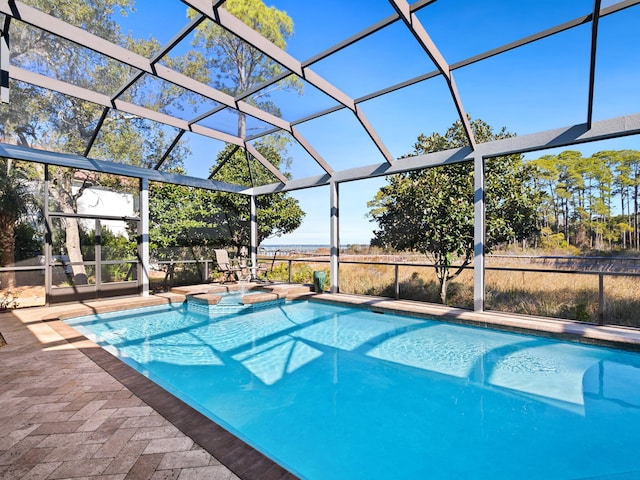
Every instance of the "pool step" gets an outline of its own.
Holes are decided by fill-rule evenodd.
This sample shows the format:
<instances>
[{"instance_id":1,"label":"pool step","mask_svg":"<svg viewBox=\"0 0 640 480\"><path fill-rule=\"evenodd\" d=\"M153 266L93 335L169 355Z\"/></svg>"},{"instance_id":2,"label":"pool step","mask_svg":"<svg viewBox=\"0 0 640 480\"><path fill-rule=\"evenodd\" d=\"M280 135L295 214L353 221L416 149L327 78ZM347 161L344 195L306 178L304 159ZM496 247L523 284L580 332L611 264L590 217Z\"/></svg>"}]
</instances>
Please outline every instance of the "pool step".
<instances>
[{"instance_id":1,"label":"pool step","mask_svg":"<svg viewBox=\"0 0 640 480\"><path fill-rule=\"evenodd\" d=\"M313 288L311 285L299 284L274 284L272 285L265 285L261 286L262 289L269 290L274 293L276 293L287 298L287 300L300 299L310 295L314 295Z\"/></svg>"},{"instance_id":2,"label":"pool step","mask_svg":"<svg viewBox=\"0 0 640 480\"><path fill-rule=\"evenodd\" d=\"M217 305L221 300L222 296L209 293L198 293L196 294L186 294L187 302L199 303L207 305Z\"/></svg>"},{"instance_id":3,"label":"pool step","mask_svg":"<svg viewBox=\"0 0 640 480\"><path fill-rule=\"evenodd\" d=\"M268 302L272 302L280 299L285 297L285 295L278 293L253 293L242 297L242 303L245 305Z\"/></svg>"}]
</instances>

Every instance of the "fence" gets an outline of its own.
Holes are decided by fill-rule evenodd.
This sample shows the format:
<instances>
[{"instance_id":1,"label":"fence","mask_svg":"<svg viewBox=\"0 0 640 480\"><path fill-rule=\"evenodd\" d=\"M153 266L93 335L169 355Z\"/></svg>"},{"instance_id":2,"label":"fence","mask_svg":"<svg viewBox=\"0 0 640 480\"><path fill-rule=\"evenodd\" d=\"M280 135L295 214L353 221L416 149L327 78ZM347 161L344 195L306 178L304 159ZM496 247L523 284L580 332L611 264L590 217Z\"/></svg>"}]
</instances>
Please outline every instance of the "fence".
<instances>
[{"instance_id":1,"label":"fence","mask_svg":"<svg viewBox=\"0 0 640 480\"><path fill-rule=\"evenodd\" d=\"M640 327L640 258L573 257L490 256L487 260L491 262L507 260L511 263L523 263L562 264L565 268L540 268L519 266L486 266L485 286L487 294L487 309L492 310L581 320L599 324L626 325ZM346 293L373 294L399 299L410 298L425 301L437 301L437 297L432 300L407 296L407 287L411 282L420 280L420 287L427 285L418 271L434 270L434 265L426 263L394 261L369 261L343 258L340 262L340 290ZM158 274L152 277L152 286L165 289L179 284L183 285L212 281L216 262L212 259L152 261L152 269ZM323 268L329 264L328 256L314 255L302 258L296 257L260 256L258 261L269 266L267 273L270 279L301 283L311 283L313 270ZM555 312L550 308L546 310L538 305L544 303L540 298L541 293L527 291L527 286L537 286L543 282L548 285L547 293L562 283L558 278L566 275L576 277L586 277L593 286L574 281L571 285L565 282L564 289L583 298L570 307L556 308ZM345 271L350 265L354 268L359 278L366 278L368 269L387 269L390 274L380 275L380 270L369 272L372 287L362 288L355 286ZM464 291L456 305L469 308L473 303L473 282L468 280L462 281ZM44 273L44 266L29 266L25 267L0 268L0 272L10 271L26 273ZM493 274L505 274L507 279L502 286L494 287ZM552 296L549 302L553 306L571 301ZM609 270L594 270L598 263L608 261ZM590 268L566 268L580 262L587 263ZM549 282L539 278L550 275L557 279ZM626 283L623 289L619 285L622 278ZM463 270L471 272L474 267L468 266ZM522 275L520 280L514 280L516 274ZM375 289L376 285L383 284L384 288ZM401 272L411 272L403 277ZM301 270L300 265L308 266Z\"/></svg>"},{"instance_id":2,"label":"fence","mask_svg":"<svg viewBox=\"0 0 640 480\"><path fill-rule=\"evenodd\" d=\"M488 310L504 311L579 320L588 321L602 325L607 324L635 326L640 327L640 271L597 271L586 269L562 269L485 266L486 277L493 273L520 273L523 277L522 284L526 273L536 276L530 283L535 287L540 276L554 275L556 281L547 282L550 291L558 287L562 282L557 279L564 275L588 277L589 281L597 282L597 287L593 289L569 284L568 290L575 290L575 294L587 300L576 301L572 309L564 307L553 297L550 303L555 304L559 313L554 316L543 308L537 310L535 305L520 309L508 308L509 304L500 299L496 300L495 289L487 288L491 301ZM398 299L402 298L401 291L402 279L400 274L402 269L408 270L435 269L433 264L377 261L340 260L340 290L347 293L350 285L344 282L342 270L346 265L361 266L365 270L372 267L386 267L392 269L393 273L390 280L391 290L386 289L387 296ZM303 264L329 264L329 259L318 256L307 258L277 258L274 263L287 265L287 281L292 283L293 277L294 265ZM615 291L609 293L608 299L606 284L608 279L622 279L631 279L631 287L626 288L627 294L623 302L614 297ZM531 299L524 290L512 286L511 296L520 297L521 303ZM587 257L591 261L596 263L603 260L610 260L609 257ZM472 284L469 288L471 298L467 305L457 305L463 307L473 305L473 289ZM607 308L608 302L613 307L614 302L618 304L625 303L625 308ZM589 303L595 303L595 311L593 315L589 315ZM548 259L560 259L569 262L572 257L544 257ZM632 259L631 265L636 265L640 259ZM468 266L462 269L471 272L474 267ZM349 291L349 293L365 293L362 291ZM622 259L616 259L616 263L622 263ZM520 256L520 258L537 258ZM381 275L376 275L379 281ZM592 290L596 295L591 295Z\"/></svg>"}]
</instances>

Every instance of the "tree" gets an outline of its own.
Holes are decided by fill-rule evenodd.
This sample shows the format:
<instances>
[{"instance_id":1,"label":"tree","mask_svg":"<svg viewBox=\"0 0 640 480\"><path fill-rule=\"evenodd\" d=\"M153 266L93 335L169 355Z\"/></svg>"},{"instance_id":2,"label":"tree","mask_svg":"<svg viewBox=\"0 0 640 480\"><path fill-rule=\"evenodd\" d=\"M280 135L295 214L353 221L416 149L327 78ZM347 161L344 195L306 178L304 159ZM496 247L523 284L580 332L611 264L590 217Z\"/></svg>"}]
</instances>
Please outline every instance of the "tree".
<instances>
[{"instance_id":1,"label":"tree","mask_svg":"<svg viewBox=\"0 0 640 480\"><path fill-rule=\"evenodd\" d=\"M224 192L217 192L175 185L152 183L150 189L150 223L151 251L157 255L161 251L169 252L173 247L186 247L192 250L197 247L234 247L237 252L250 244L250 214L249 196ZM300 226L304 215L296 199L284 192L257 197L258 246L264 239L280 236L293 231ZM271 173L255 161L248 161L243 151L237 150L229 157L234 147L228 147L219 154L220 159L227 159L219 169L217 177L224 182L250 185L254 182L259 185L272 181ZM257 146L265 157L278 168L282 161L276 148L267 144L261 144Z\"/></svg>"},{"instance_id":2,"label":"tree","mask_svg":"<svg viewBox=\"0 0 640 480\"><path fill-rule=\"evenodd\" d=\"M292 232L300 226L305 215L299 205L298 201L285 192L259 196L256 201L258 232L258 245L266 239L280 236ZM238 249L249 244L250 237L249 196L222 192L215 192L214 197L214 203L220 207L224 213L224 224L226 228L218 230L227 235L224 241ZM248 160L244 152L238 150L220 167L215 178L225 182L248 185L259 185L273 182L272 174L257 161ZM287 161L282 159L281 153L282 149L270 142L260 142L255 146L267 160L278 168L287 165ZM227 157L233 147L229 147L219 154L219 160Z\"/></svg>"},{"instance_id":3,"label":"tree","mask_svg":"<svg viewBox=\"0 0 640 480\"><path fill-rule=\"evenodd\" d=\"M622 214L625 215L625 199L626 201L626 209L628 220L627 224L631 226L633 230L627 231L630 235L630 246L640 250L640 224L639 220L640 194L640 151L632 150L623 150L618 152L619 158L614 182L621 196L622 208Z\"/></svg>"},{"instance_id":4,"label":"tree","mask_svg":"<svg viewBox=\"0 0 640 480\"><path fill-rule=\"evenodd\" d=\"M11 266L15 260L15 238L20 219L28 213L28 205L33 201L28 188L26 175L23 169L17 167L13 161L0 157L0 266ZM7 272L2 275L2 287L12 288L15 284L15 276L13 272Z\"/></svg>"},{"instance_id":5,"label":"tree","mask_svg":"<svg viewBox=\"0 0 640 480\"><path fill-rule=\"evenodd\" d=\"M295 75L291 74L284 79L266 88L259 88L283 72L282 66L236 36L212 22L206 22L199 26L194 37L193 47L208 54L202 60L211 76L211 85L235 97L256 90L244 100L278 117L282 113L270 99L270 94L276 90L288 90L302 93L302 81ZM280 48L285 50L287 41L293 34L293 21L285 12L265 5L262 0L227 0L224 4L225 9ZM257 197L258 245L265 239L289 233L300 226L304 214L295 199L285 192ZM249 244L250 228L250 216L249 196L219 192L214 194L214 203L219 209L216 228L222 242L238 249ZM215 180L252 186L276 181L267 170L243 151L238 150L229 157L234 147L228 146L218 156L218 168L212 168ZM256 149L272 164L286 173L289 163L286 154L287 142L276 134L255 143ZM246 138L248 128L246 115L239 112L237 130L239 138Z\"/></svg>"},{"instance_id":6,"label":"tree","mask_svg":"<svg viewBox=\"0 0 640 480\"><path fill-rule=\"evenodd\" d=\"M202 247L210 247L220 245L216 240L225 235L218 232L222 213L219 207L215 205L213 192L184 186L152 182L150 186L150 252L153 257L164 259L175 259L181 257L177 247L190 249L193 258L200 258L195 253L196 249Z\"/></svg>"},{"instance_id":7,"label":"tree","mask_svg":"<svg viewBox=\"0 0 640 480\"><path fill-rule=\"evenodd\" d=\"M104 110L97 105L26 84L14 83L12 89L13 104L0 107L4 121L0 123L1 135L22 145L83 155L94 133L95 123ZM134 74L133 69L84 48L17 22L12 24L11 64L101 92L113 92ZM203 22L195 36L194 50L179 56L165 56L162 63L200 81L210 83L233 95L258 86L281 72L281 67L212 22ZM89 152L90 157L140 166L154 166L172 141L165 126L130 115L112 111L107 115L94 145ZM33 6L117 44L122 45L148 58L158 51L160 45L153 39L139 40L123 34L114 18L116 10L123 16L133 7L133 0L70 0L62 3L52 0L33 0ZM230 0L224 5L231 13L248 22L282 49L293 30L291 20L285 14L256 0ZM76 213L78 199L89 186L98 184L106 178L71 169L49 166L52 206L64 213ZM148 80L135 82L123 95L123 99L161 112L176 113L174 99L188 97L196 110L197 96L177 87ZM84 271L78 223L73 216L67 216L64 222L66 249L73 266L74 274L82 278ZM245 100L272 113L280 114L267 97L274 88L300 88L301 82L293 75ZM161 167L168 170L180 167L187 151L180 143ZM246 120L240 115L239 130L246 134Z\"/></svg>"},{"instance_id":8,"label":"tree","mask_svg":"<svg viewBox=\"0 0 640 480\"><path fill-rule=\"evenodd\" d=\"M95 125L103 110L101 106L32 86L17 82L12 85L12 103L2 109L2 137L9 139L13 137L19 145L83 155L94 133ZM15 65L100 92L113 92L130 78L134 69L110 60L106 57L22 23L15 21L12 25L11 63ZM103 124L95 146L90 152L91 157L141 166L153 166L171 142L164 126L132 116L111 111ZM33 0L33 6L117 44L125 46L149 58L160 47L156 40L137 40L123 34L114 16L116 11L125 16L133 6L133 0L72 0L61 2L50 0ZM95 185L105 178L73 169L49 166L52 206L64 213L77 213L77 200L90 184ZM124 93L124 98L154 110L166 111L171 103L182 91L174 86L160 89L146 82L137 82ZM65 248L72 264L74 277L78 279L86 278L77 219L69 215L63 221L65 233ZM179 165L185 149L178 146L164 168ZM170 67L187 62L186 56L164 60ZM197 64L191 67L195 78L202 78L202 71Z\"/></svg>"},{"instance_id":9,"label":"tree","mask_svg":"<svg viewBox=\"0 0 640 480\"><path fill-rule=\"evenodd\" d=\"M206 52L206 57L202 57L202 53L195 53L194 58L203 63L210 73L213 86L235 97L250 91L264 84L274 77L282 73L282 66L242 40L213 22L206 22L199 26L194 37L193 45L197 52ZM285 49L287 40L293 35L293 21L285 12L265 5L262 0L227 0L224 4L225 9L280 48ZM280 112L276 105L269 99L270 93L277 89L302 91L302 82L293 74L283 80L250 96L246 101L279 117ZM245 138L247 132L246 115L238 114L238 137ZM196 14L191 10L190 15Z\"/></svg>"},{"instance_id":10,"label":"tree","mask_svg":"<svg viewBox=\"0 0 640 480\"><path fill-rule=\"evenodd\" d=\"M640 189L640 152L632 150L607 150L596 152L590 157L583 157L580 151L567 150L555 155L546 155L530 162L540 171L536 180L545 193L545 199L552 208L542 209L547 213L545 219L546 225L552 226L555 233L562 233L565 239L575 246L603 248L606 242L611 246L617 237L622 248L638 246L638 209ZM613 202L616 196L620 199L620 217L613 218Z\"/></svg>"},{"instance_id":11,"label":"tree","mask_svg":"<svg viewBox=\"0 0 640 480\"><path fill-rule=\"evenodd\" d=\"M466 162L425 169L387 177L388 184L381 188L369 204L370 210L369 215L378 225L372 244L391 247L400 250L416 250L426 255L433 262L440 287L440 300L446 305L448 283L457 277L472 260L474 248L473 164ZM493 159L486 163L486 247L487 251L500 242L525 238L536 231L536 210L540 195L532 186L531 180L534 169L524 163L520 155L512 155ZM420 135L413 149L414 155L467 145L462 125L459 120L451 126L444 135L435 132L429 136ZM496 134L488 124L480 120L474 120L471 124L478 143L512 136L503 129Z\"/></svg>"}]
</instances>

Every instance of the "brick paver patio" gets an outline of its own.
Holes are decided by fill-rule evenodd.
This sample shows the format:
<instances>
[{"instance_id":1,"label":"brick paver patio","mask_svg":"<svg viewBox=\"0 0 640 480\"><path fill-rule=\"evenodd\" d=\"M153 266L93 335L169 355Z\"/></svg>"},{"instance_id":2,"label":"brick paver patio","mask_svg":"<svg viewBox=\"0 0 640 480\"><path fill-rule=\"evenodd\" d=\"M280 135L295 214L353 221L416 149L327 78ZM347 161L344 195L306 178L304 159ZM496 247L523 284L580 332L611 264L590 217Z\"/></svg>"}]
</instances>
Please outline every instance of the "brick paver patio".
<instances>
[{"instance_id":1,"label":"brick paver patio","mask_svg":"<svg viewBox=\"0 0 640 480\"><path fill-rule=\"evenodd\" d=\"M0 348L0 479L102 479L225 480L241 478L294 478L290 474L246 446L172 397L168 399L143 377L59 321L40 321L54 318L72 307L26 309L0 314L0 330L7 343ZM136 394L137 390L153 399L158 408L151 406ZM210 453L217 448L229 469ZM199 443L182 431L191 429Z\"/></svg>"}]
</instances>

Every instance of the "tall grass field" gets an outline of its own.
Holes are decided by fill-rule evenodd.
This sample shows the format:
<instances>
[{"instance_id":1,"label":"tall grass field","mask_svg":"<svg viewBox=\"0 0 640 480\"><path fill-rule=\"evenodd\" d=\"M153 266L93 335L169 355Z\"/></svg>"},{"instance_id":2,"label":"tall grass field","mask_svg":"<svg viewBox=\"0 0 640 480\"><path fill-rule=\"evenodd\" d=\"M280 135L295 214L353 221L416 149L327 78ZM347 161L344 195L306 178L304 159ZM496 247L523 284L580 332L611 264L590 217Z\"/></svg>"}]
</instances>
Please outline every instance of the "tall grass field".
<instances>
[{"instance_id":1,"label":"tall grass field","mask_svg":"<svg viewBox=\"0 0 640 480\"><path fill-rule=\"evenodd\" d=\"M485 276L485 310L576 320L597 323L599 319L599 282L597 271L586 273L501 271L490 270L491 266L519 268L523 265L487 261ZM604 324L640 327L640 276L606 276L604 278ZM395 298L395 265L341 263L339 271L340 293L347 293ZM438 281L432 266L400 265L398 269L399 298L440 304ZM469 268L448 285L448 305L472 309L473 305L473 269ZM329 276L329 263L309 261L292 263L292 281L298 283L312 283L313 271L322 270ZM288 262L276 262L275 269L268 275L270 279L286 281L288 277ZM370 262L390 262L389 257L362 257L357 261Z\"/></svg>"}]
</instances>

